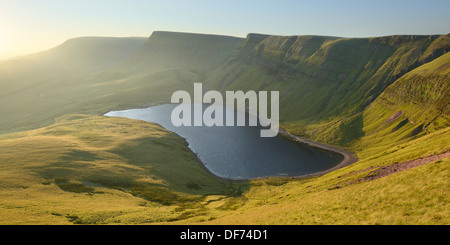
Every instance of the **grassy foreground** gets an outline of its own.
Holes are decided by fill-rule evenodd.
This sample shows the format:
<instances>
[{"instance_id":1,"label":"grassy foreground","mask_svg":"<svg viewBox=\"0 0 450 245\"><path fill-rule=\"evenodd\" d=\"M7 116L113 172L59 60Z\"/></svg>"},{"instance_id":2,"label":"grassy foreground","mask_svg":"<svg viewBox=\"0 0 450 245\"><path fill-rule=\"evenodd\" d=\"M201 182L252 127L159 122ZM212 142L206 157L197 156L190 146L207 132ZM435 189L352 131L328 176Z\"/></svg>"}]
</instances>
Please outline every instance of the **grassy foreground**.
<instances>
[{"instance_id":1,"label":"grassy foreground","mask_svg":"<svg viewBox=\"0 0 450 245\"><path fill-rule=\"evenodd\" d=\"M433 155L438 152L446 152L450 150L450 130L446 129L433 134L365 158L353 165L330 173L324 176L303 180L294 180L254 181L250 183L251 187L244 195L245 204L238 210L208 223L219 224L385 224L450 224L450 199L448 195L450 167L450 158L443 159L372 181L365 181L364 177L373 175L373 171L395 163L418 158L422 155Z\"/></svg>"},{"instance_id":2,"label":"grassy foreground","mask_svg":"<svg viewBox=\"0 0 450 245\"><path fill-rule=\"evenodd\" d=\"M190 151L184 139L154 124L128 119L78 115L62 117L59 123L51 126L31 131L0 136L0 147L2 151L0 158L0 224L95 224L118 223L146 223L184 219L192 215L187 210L197 210L200 203L235 195L239 189L236 185L217 179L207 172L197 160L196 156Z\"/></svg>"},{"instance_id":3,"label":"grassy foreground","mask_svg":"<svg viewBox=\"0 0 450 245\"><path fill-rule=\"evenodd\" d=\"M361 159L358 163L323 176L307 179L272 178L231 183L214 177L206 171L189 150L185 140L155 124L135 120L97 116L73 115L61 118L59 123L41 129L0 136L0 146L2 153L0 160L0 224L262 224L450 224L450 202L448 195L449 158L444 159L369 182L360 180L380 167L425 156L438 154L450 150L450 129L444 129Z\"/></svg>"},{"instance_id":4,"label":"grassy foreground","mask_svg":"<svg viewBox=\"0 0 450 245\"><path fill-rule=\"evenodd\" d=\"M379 171L414 160L450 152L449 86L450 80L450 53L443 54L449 47L448 36L416 37L396 37L339 40L319 37L269 37L262 35L249 35L242 47L234 50L242 40L232 38L219 44L221 52L204 50L198 58L192 48L213 47L212 39L203 36L156 33L147 45L119 69L81 73L64 69L54 72L53 63L44 69L33 66L28 70L1 65L0 117L0 224L450 224L449 175L449 158L443 158L403 171L392 172L389 176L379 175ZM291 133L319 141L347 147L357 152L360 162L319 177L305 179L273 178L234 182L215 178L206 170L189 149L185 140L155 124L136 120L98 116L106 111L149 106L167 101L175 88L190 91L193 82L203 81L210 89L252 90L257 89L282 91L281 111L282 127ZM353 53L341 63L342 53L355 52L355 45L362 48L364 55ZM162 60L164 65L175 64L164 68L148 69ZM185 41L164 45L174 37ZM173 62L178 52L184 57Z\"/></svg>"}]
</instances>

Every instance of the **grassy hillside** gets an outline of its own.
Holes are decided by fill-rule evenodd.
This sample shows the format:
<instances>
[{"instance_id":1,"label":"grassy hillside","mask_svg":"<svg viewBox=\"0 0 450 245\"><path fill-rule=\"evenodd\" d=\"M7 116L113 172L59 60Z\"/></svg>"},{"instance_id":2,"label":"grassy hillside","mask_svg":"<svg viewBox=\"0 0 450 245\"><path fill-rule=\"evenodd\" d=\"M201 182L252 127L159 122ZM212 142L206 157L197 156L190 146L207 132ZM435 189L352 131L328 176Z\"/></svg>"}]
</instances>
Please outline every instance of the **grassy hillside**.
<instances>
[{"instance_id":1,"label":"grassy hillside","mask_svg":"<svg viewBox=\"0 0 450 245\"><path fill-rule=\"evenodd\" d=\"M178 68L195 70L199 72L209 72L222 65L229 57L231 52L242 44L243 39L229 36L186 33L154 31L148 40L134 56L127 60L121 68L125 70L129 69L136 73L144 73L153 70L164 69L177 67Z\"/></svg>"},{"instance_id":2,"label":"grassy hillside","mask_svg":"<svg viewBox=\"0 0 450 245\"><path fill-rule=\"evenodd\" d=\"M37 128L53 123L57 117L73 113L98 114L109 110L141 107L169 101L173 92L177 90L192 90L192 83L203 81L206 74L225 61L232 52L243 40L238 38L223 36L162 32L154 32L142 47L136 47L137 43L142 43L142 39L84 38L70 40L61 46L34 56L33 62L11 61L0 66L0 104L8 106L0 106L0 114L9 116L0 118L0 133L5 133ZM95 63L95 70L81 70L75 65L79 62L92 68L90 64ZM52 58L64 56L62 60ZM114 61L116 66L108 66ZM133 50L138 50L132 54L128 53ZM115 59L120 57L120 62ZM109 67L110 69L99 69Z\"/></svg>"},{"instance_id":3,"label":"grassy hillside","mask_svg":"<svg viewBox=\"0 0 450 245\"><path fill-rule=\"evenodd\" d=\"M61 119L59 123L45 128L1 136L0 145L2 152L0 159L1 164L0 223L5 224L261 224L450 224L448 189L449 158L438 159L424 165L396 173L371 181L366 178L377 175L375 171L407 161L450 151L450 132L447 128L368 156L363 156L360 162L320 177L305 179L273 178L231 183L214 178L205 170L188 149L183 139L153 124L136 120L79 115L72 115Z\"/></svg>"},{"instance_id":4,"label":"grassy hillside","mask_svg":"<svg viewBox=\"0 0 450 245\"><path fill-rule=\"evenodd\" d=\"M99 95L93 91L91 78L102 70L116 66L136 52L145 42L146 38L120 38L98 37L83 37L71 39L52 49L35 54L11 59L0 63L0 107L0 113L5 116L0 117L0 133L11 132L37 128L55 122L55 118L68 113L76 108L75 112L84 112L82 104Z\"/></svg>"},{"instance_id":5,"label":"grassy hillside","mask_svg":"<svg viewBox=\"0 0 450 245\"><path fill-rule=\"evenodd\" d=\"M363 150L368 147L380 146L387 147L423 136L441 129L449 127L450 121L449 103L450 99L449 91L450 75L450 52L407 73L385 89L381 95L362 112L339 120L302 126L295 123L286 123L285 127L290 131L308 136L320 141L342 144Z\"/></svg>"},{"instance_id":6,"label":"grassy hillside","mask_svg":"<svg viewBox=\"0 0 450 245\"><path fill-rule=\"evenodd\" d=\"M1 62L0 70L2 77L9 75L9 79L15 79L15 82L20 82L24 79L32 79L35 81L39 79L47 78L68 73L83 72L93 72L111 68L120 64L140 49L147 39L143 37L116 38L114 37L80 37L68 40L56 47L38 53L12 58Z\"/></svg>"},{"instance_id":7,"label":"grassy hillside","mask_svg":"<svg viewBox=\"0 0 450 245\"><path fill-rule=\"evenodd\" d=\"M188 148L185 140L155 124L135 120L83 115L71 115L61 118L57 124L35 130L0 136L0 197L0 224L50 224L134 223L168 221L190 217L189 210L202 210L197 206L202 202L235 195L239 189L237 185L215 178L198 162L196 157Z\"/></svg>"},{"instance_id":8,"label":"grassy hillside","mask_svg":"<svg viewBox=\"0 0 450 245\"><path fill-rule=\"evenodd\" d=\"M351 39L334 37L304 36L283 37L250 33L246 39L209 35L155 32L137 52L118 66L102 71L102 54L107 57L108 47L96 55L78 58L101 63L95 70L78 71L61 63L54 72L43 70L38 57L35 64L29 63L35 73L20 73L21 62L0 66L0 136L0 224L318 224L450 224L449 173L450 135L449 120L449 36L399 36ZM99 116L109 110L148 106L169 101L172 91L181 89L190 90L193 82L204 82L205 89L234 90L280 90L282 126L292 133L321 141L348 147L357 152L360 162L318 177L304 179L274 178L235 182L215 178L201 164L182 138L154 124L136 120ZM69 52L73 40L41 57L78 57L77 52ZM133 49L130 43L122 52Z\"/></svg>"},{"instance_id":9,"label":"grassy hillside","mask_svg":"<svg viewBox=\"0 0 450 245\"><path fill-rule=\"evenodd\" d=\"M363 129L365 136L357 142L357 147L362 150L367 147L376 145L385 147L392 146L401 142L406 142L421 137L450 126L450 110L449 106L450 100L449 88L450 82L450 52L430 62L417 68L403 76L385 90L364 112L361 117L364 125Z\"/></svg>"},{"instance_id":10,"label":"grassy hillside","mask_svg":"<svg viewBox=\"0 0 450 245\"><path fill-rule=\"evenodd\" d=\"M345 119L338 123L332 121L321 124L313 124L300 129L303 133L323 136L319 140L331 142L348 142L347 146L356 151L360 161L352 165L332 172L320 177L299 180L276 178L249 182L249 189L235 202L233 208L225 212L218 210L210 214L214 219L202 217L189 219L195 224L427 224L450 224L450 200L448 196L450 167L450 145L449 110L450 97L448 93L450 55L446 54L409 72L394 82L372 103L363 112ZM287 125L295 132L299 124Z\"/></svg>"},{"instance_id":11,"label":"grassy hillside","mask_svg":"<svg viewBox=\"0 0 450 245\"><path fill-rule=\"evenodd\" d=\"M280 90L280 112L281 120L287 123L296 125L297 133L302 134L301 127L313 124L336 122L355 115L361 112L383 92L387 87L409 71L438 57L450 50L450 40L447 35L441 36L394 36L374 38L345 38L310 36L254 36L250 34L241 49L241 53L235 56L217 73L207 79L209 86L219 88L223 91L228 90ZM351 140L344 139L328 143L345 144Z\"/></svg>"},{"instance_id":12,"label":"grassy hillside","mask_svg":"<svg viewBox=\"0 0 450 245\"><path fill-rule=\"evenodd\" d=\"M147 40L145 37L128 37L124 38L108 37L80 37L76 38L70 39L55 48L32 55L26 58L37 60L41 63L45 59L49 62L53 62L52 66L58 66L57 62L66 62L70 64L62 64L71 68L69 69L74 69L101 70L117 66L137 52Z\"/></svg>"},{"instance_id":13,"label":"grassy hillside","mask_svg":"<svg viewBox=\"0 0 450 245\"><path fill-rule=\"evenodd\" d=\"M319 181L289 182L275 187L270 184L263 183L256 187L243 198L242 207L229 214L208 222L203 222L199 224L271 224L275 225L284 224L296 225L305 224L318 224L327 225L331 224L390 225L415 225L450 224L449 211L450 205L447 193L444 188L449 188L448 182L449 166L450 161L448 159L439 161L375 181L352 185L344 188L335 189L322 186ZM424 174L430 178L423 178ZM416 181L411 183L412 178Z\"/></svg>"}]
</instances>

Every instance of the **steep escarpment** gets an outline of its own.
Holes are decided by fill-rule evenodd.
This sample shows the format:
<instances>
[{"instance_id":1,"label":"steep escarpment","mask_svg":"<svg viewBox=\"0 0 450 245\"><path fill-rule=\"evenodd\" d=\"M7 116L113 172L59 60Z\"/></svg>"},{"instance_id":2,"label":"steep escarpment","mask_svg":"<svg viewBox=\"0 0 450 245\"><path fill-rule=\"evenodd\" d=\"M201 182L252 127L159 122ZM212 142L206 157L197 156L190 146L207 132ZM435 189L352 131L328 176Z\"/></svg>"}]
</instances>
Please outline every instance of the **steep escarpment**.
<instances>
[{"instance_id":1,"label":"steep escarpment","mask_svg":"<svg viewBox=\"0 0 450 245\"><path fill-rule=\"evenodd\" d=\"M0 107L0 113L8 116L0 118L0 132L11 132L40 127L53 123L56 117L71 113L99 113L115 109L140 107L170 101L171 94L177 90L190 90L194 82L202 82L206 74L216 69L226 61L237 47L241 45L245 39L225 36L166 32L154 32L150 38L98 38L92 37L72 39L53 49L34 55L30 58L3 63L0 67L0 103L7 106Z\"/></svg>"},{"instance_id":2,"label":"steep escarpment","mask_svg":"<svg viewBox=\"0 0 450 245\"><path fill-rule=\"evenodd\" d=\"M122 68L132 70L136 72L146 72L159 69L179 68L190 69L202 72L208 72L222 65L229 57L231 52L242 44L243 39L229 36L212 35L184 33L156 31L149 37L147 41L138 52L125 63Z\"/></svg>"},{"instance_id":3,"label":"steep escarpment","mask_svg":"<svg viewBox=\"0 0 450 245\"><path fill-rule=\"evenodd\" d=\"M248 44L241 47L242 53L234 56L232 61L228 61L221 71L208 80L221 90L247 90L251 89L266 90L279 90L281 97L281 118L285 121L320 121L349 116L360 112L379 96L387 86L411 70L438 57L448 51L450 47L448 36L395 36L375 38L346 38L311 36L270 36L263 38L255 45L255 37L249 34L246 43L253 43L251 52Z\"/></svg>"},{"instance_id":4,"label":"steep escarpment","mask_svg":"<svg viewBox=\"0 0 450 245\"><path fill-rule=\"evenodd\" d=\"M226 36L167 32L154 32L142 46L137 48L142 39L89 38L73 39L58 47L35 56L25 69L21 62L10 63L0 68L2 91L1 103L12 105L1 110L9 117L0 119L0 130L13 131L46 125L56 117L68 113L96 113L107 110L141 107L169 101L172 93L177 90L192 91L194 82L203 82L204 90L211 89L222 91L231 90L280 91L280 117L284 127L293 133L304 134L313 139L339 144L347 144L365 134L362 113L386 88L408 72L446 53L450 48L449 35L419 36L397 36L366 38L346 38L319 36L273 36L261 34L249 34L246 39ZM72 70L73 64L95 64L90 71ZM44 66L50 59L54 66ZM63 59L71 62L52 62ZM100 67L110 67L104 71Z\"/></svg>"},{"instance_id":5,"label":"steep escarpment","mask_svg":"<svg viewBox=\"0 0 450 245\"><path fill-rule=\"evenodd\" d=\"M450 67L449 36L398 36L357 39L314 36L294 36L286 37L251 34L245 39L194 34L155 32L146 44L120 66L101 71L99 67L110 66L107 52L120 52L120 45L91 51L102 51L95 55L87 54L87 46L74 53L68 49L74 40L34 59L28 66L35 73L27 73L20 61L0 65L0 159L0 223L12 224L106 224L110 223L139 224L159 223L198 224L449 224L449 199L444 190L448 185L450 133L449 122L449 71ZM206 172L181 138L156 125L134 120L96 116L110 110L141 107L167 102L174 90L191 90L193 82L203 82L205 89L232 90L280 90L282 126L288 131L314 140L348 146L358 154L359 162L319 177L305 179L273 178L239 182L217 180ZM84 72L74 70L64 61L49 67L46 62L56 56L99 64Z\"/></svg>"},{"instance_id":6,"label":"steep escarpment","mask_svg":"<svg viewBox=\"0 0 450 245\"><path fill-rule=\"evenodd\" d=\"M303 128L303 133L313 137L317 140L343 144L355 143L353 147L357 146L363 149L370 146L387 147L412 140L448 127L450 123L450 110L449 106L450 96L449 91L450 75L450 53L446 53L438 58L415 69L402 76L389 86L367 107L360 113L346 117L336 122L331 121ZM295 130L295 124L288 124L288 126Z\"/></svg>"},{"instance_id":7,"label":"steep escarpment","mask_svg":"<svg viewBox=\"0 0 450 245\"><path fill-rule=\"evenodd\" d=\"M450 83L450 52L432 61L419 67L406 74L389 86L385 90L362 114L362 118L364 122L364 130L367 135L363 141L363 145L373 144L377 141L383 140L384 144L406 141L432 133L450 126L450 91L449 87Z\"/></svg>"},{"instance_id":8,"label":"steep escarpment","mask_svg":"<svg viewBox=\"0 0 450 245\"><path fill-rule=\"evenodd\" d=\"M435 126L439 128L450 126L450 109L449 105L450 91L450 52L433 61L422 66L408 73L399 79L393 84L387 88L374 104L382 104L383 106L392 110L401 110L404 114L409 115L411 120L418 124L424 124L424 126ZM438 116L441 121L435 121Z\"/></svg>"}]
</instances>

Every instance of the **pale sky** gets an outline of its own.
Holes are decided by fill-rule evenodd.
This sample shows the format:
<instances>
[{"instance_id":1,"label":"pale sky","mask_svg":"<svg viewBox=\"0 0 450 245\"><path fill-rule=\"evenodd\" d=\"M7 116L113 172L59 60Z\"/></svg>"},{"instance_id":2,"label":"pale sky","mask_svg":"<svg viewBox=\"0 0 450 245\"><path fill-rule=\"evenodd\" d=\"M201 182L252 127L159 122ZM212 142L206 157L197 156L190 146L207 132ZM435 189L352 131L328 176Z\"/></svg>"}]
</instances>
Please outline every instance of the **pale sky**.
<instances>
[{"instance_id":1,"label":"pale sky","mask_svg":"<svg viewBox=\"0 0 450 245\"><path fill-rule=\"evenodd\" d=\"M417 1L413 0L340 0L323 0L305 1L283 0L166 0L162 1L144 0L0 0L0 59L37 52L56 46L70 38L85 36L108 36L119 37L134 36L147 37L155 30L219 34L245 37L247 33L261 33L279 35L320 35L350 37L358 37L381 36L397 34L443 34L450 33L450 0Z\"/></svg>"}]
</instances>

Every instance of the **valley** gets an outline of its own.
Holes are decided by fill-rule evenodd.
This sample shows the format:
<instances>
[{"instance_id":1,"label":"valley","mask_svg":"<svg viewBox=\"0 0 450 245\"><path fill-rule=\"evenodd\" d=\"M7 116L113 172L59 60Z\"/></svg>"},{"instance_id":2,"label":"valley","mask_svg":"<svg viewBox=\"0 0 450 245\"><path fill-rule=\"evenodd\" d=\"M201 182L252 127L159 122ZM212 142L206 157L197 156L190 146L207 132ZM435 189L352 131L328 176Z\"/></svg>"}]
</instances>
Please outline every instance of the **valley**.
<instances>
[{"instance_id":1,"label":"valley","mask_svg":"<svg viewBox=\"0 0 450 245\"><path fill-rule=\"evenodd\" d=\"M245 38L214 35L157 31L148 38L76 38L45 52L0 62L0 224L446 224L450 223L449 177L450 123L449 96L450 70L450 34L425 36L403 35L367 38L348 38L317 36L281 36L250 34ZM203 83L204 90L231 91L280 91L280 127L285 132L315 144L325 144L354 153L352 161L341 168L321 174L300 178L283 176L233 181L216 177L207 171L183 138L155 123L140 120L104 117L105 112L141 108L170 103L171 94L179 89L193 93L194 83ZM427 158L426 163L372 179L375 172Z\"/></svg>"}]
</instances>

